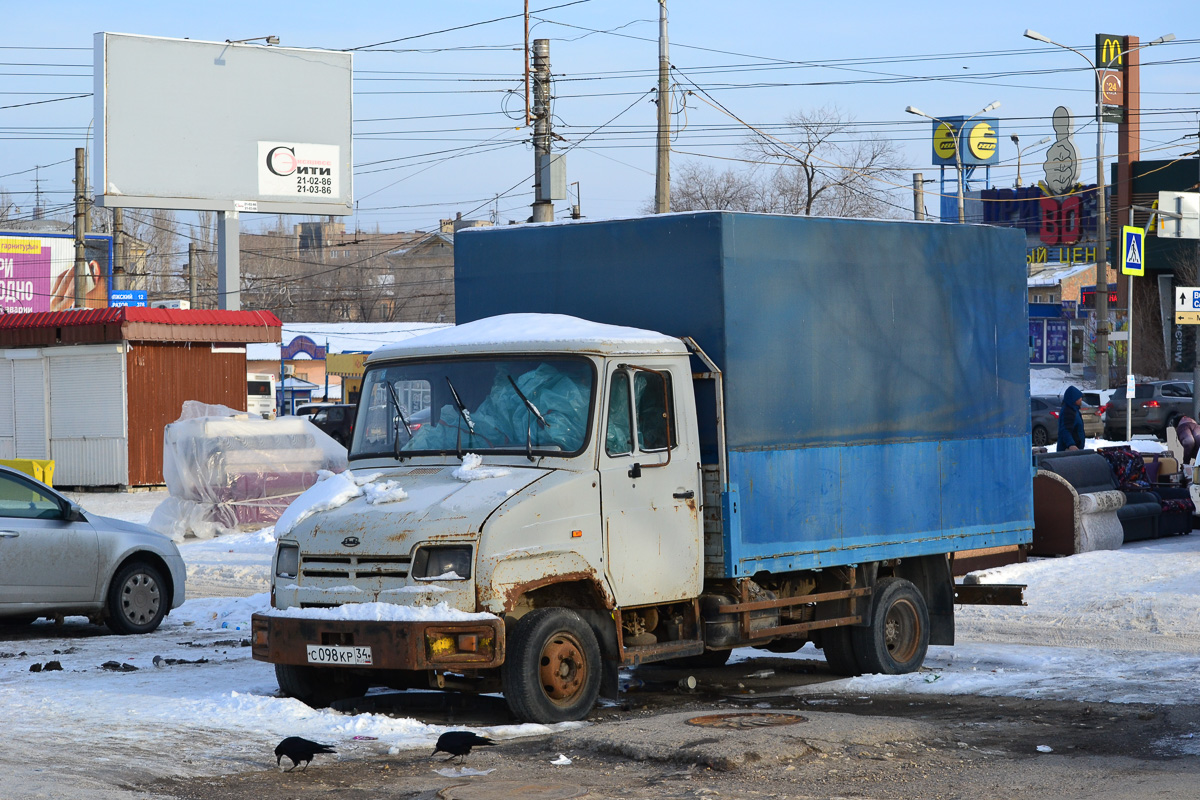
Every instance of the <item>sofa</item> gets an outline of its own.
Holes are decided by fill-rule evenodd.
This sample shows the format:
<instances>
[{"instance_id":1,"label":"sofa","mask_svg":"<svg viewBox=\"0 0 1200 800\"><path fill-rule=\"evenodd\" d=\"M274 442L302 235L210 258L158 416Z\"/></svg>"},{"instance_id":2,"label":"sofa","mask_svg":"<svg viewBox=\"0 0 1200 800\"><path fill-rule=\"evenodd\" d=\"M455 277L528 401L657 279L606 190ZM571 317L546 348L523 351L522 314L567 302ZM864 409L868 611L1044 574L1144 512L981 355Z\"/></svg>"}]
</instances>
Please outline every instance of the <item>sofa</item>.
<instances>
[{"instance_id":1,"label":"sofa","mask_svg":"<svg viewBox=\"0 0 1200 800\"><path fill-rule=\"evenodd\" d=\"M1034 510L1034 529L1030 555L1039 556L1062 556L1094 551L1121 548L1127 527L1137 532L1147 528L1153 531L1161 510L1153 498L1136 496L1132 498L1118 489L1108 462L1096 452L1084 450L1041 455L1037 460L1038 469L1033 480Z\"/></svg>"},{"instance_id":2,"label":"sofa","mask_svg":"<svg viewBox=\"0 0 1200 800\"><path fill-rule=\"evenodd\" d=\"M1119 489L1129 493L1140 492L1150 492L1159 503L1161 512L1153 536L1158 537L1190 533L1195 506L1186 487L1171 484L1167 482L1155 482L1159 470L1155 469L1153 477L1148 470L1145 456L1127 447L1119 446L1096 450L1109 462ZM1132 541L1127 532L1125 541ZM1151 536L1141 536L1137 538L1151 538Z\"/></svg>"}]
</instances>

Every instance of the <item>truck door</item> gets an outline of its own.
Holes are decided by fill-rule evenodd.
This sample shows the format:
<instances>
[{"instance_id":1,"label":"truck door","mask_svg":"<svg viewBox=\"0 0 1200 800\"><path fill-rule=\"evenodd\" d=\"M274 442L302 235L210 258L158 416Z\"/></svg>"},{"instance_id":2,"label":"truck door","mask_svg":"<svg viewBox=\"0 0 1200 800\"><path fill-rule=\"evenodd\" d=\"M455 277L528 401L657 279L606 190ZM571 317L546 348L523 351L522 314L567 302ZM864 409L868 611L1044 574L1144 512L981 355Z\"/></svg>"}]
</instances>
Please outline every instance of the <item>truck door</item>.
<instances>
[{"instance_id":1,"label":"truck door","mask_svg":"<svg viewBox=\"0 0 1200 800\"><path fill-rule=\"evenodd\" d=\"M605 396L604 435L600 458L602 518L607 554L606 565L619 606L665 602L698 596L702 580L702 520L698 509L701 495L696 438L694 404L685 363L673 369L651 368L626 364L613 364L609 366ZM678 387L683 387L685 405L680 406Z\"/></svg>"}]
</instances>

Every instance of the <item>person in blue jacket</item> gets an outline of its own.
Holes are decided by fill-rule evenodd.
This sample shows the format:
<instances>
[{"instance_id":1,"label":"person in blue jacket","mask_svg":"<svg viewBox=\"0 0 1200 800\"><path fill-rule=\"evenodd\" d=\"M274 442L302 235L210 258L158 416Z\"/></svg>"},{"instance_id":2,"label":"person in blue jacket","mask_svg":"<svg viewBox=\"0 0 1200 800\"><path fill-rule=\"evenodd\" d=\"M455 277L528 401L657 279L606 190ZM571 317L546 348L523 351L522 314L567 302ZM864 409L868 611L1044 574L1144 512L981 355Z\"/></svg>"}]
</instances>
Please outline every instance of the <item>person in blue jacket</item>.
<instances>
[{"instance_id":1,"label":"person in blue jacket","mask_svg":"<svg viewBox=\"0 0 1200 800\"><path fill-rule=\"evenodd\" d=\"M1081 390L1074 386L1070 386L1064 394L1058 417L1058 430L1057 451L1076 450L1084 449L1086 440L1080 408L1083 398Z\"/></svg>"}]
</instances>

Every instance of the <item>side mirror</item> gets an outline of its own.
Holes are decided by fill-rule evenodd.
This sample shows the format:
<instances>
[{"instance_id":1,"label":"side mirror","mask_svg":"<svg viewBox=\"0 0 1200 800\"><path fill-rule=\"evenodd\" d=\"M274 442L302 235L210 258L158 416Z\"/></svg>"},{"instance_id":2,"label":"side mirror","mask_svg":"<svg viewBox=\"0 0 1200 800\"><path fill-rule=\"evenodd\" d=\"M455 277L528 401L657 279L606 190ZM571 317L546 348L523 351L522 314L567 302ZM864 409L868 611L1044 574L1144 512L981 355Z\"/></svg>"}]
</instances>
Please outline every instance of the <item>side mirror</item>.
<instances>
[{"instance_id":1,"label":"side mirror","mask_svg":"<svg viewBox=\"0 0 1200 800\"><path fill-rule=\"evenodd\" d=\"M71 502L64 512L64 520L70 522L86 522L86 517L82 509L77 503Z\"/></svg>"}]
</instances>

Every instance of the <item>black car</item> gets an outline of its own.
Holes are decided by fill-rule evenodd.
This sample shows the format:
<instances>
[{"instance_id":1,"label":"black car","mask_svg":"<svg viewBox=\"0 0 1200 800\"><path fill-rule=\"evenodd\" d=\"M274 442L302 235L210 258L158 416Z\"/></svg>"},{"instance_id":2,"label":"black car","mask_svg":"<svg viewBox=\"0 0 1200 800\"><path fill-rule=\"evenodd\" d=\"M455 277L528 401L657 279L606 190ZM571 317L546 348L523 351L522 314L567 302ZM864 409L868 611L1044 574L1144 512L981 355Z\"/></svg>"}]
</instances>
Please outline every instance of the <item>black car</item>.
<instances>
[{"instance_id":1,"label":"black car","mask_svg":"<svg viewBox=\"0 0 1200 800\"><path fill-rule=\"evenodd\" d=\"M335 404L322 407L309 417L310 421L342 445L347 447L352 439L356 412L356 406L352 404Z\"/></svg>"}]
</instances>

